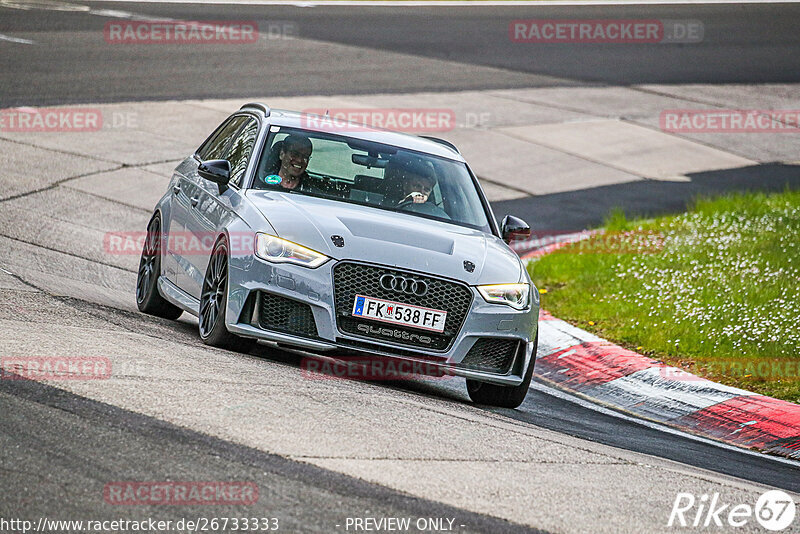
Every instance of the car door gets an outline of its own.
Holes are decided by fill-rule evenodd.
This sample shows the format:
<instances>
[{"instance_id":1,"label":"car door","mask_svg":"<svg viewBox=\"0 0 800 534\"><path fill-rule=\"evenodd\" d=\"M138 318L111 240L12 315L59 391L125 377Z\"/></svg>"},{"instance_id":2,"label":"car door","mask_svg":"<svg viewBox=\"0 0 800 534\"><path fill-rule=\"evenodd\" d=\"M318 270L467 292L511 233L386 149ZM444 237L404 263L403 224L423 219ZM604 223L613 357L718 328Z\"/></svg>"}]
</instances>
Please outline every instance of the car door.
<instances>
[{"instance_id":1,"label":"car door","mask_svg":"<svg viewBox=\"0 0 800 534\"><path fill-rule=\"evenodd\" d=\"M187 218L187 232L193 243L199 243L202 248L198 253L191 255L192 268L185 271L188 276L185 284L189 293L199 299L205 273L215 241L221 227L240 202L240 189L256 140L259 129L259 123L255 118L243 116L240 127L231 140L220 159L227 159L231 166L231 178L227 188L221 193L217 184L196 175L190 199L190 208Z\"/></svg>"},{"instance_id":2,"label":"car door","mask_svg":"<svg viewBox=\"0 0 800 534\"><path fill-rule=\"evenodd\" d=\"M199 299L199 290L195 296L192 280L197 276L195 264L197 255L201 253L202 245L195 242L191 237L195 236L189 218L199 194L197 169L201 161L223 158L231 140L247 118L235 116L223 122L190 159L178 169L177 175L171 186L173 195L170 207L170 238L167 250L174 266L175 276L174 283L180 288Z\"/></svg>"},{"instance_id":3,"label":"car door","mask_svg":"<svg viewBox=\"0 0 800 534\"><path fill-rule=\"evenodd\" d=\"M180 252L174 243L175 238L183 232L183 222L186 210L184 204L186 204L186 200L180 196L182 186L183 172L187 165L187 161L184 161L174 172L169 185L170 197L168 216L163 222L162 231L167 233L170 238L163 241L165 253L162 257L162 273L165 278L173 283L177 283L177 269L178 261L176 256Z\"/></svg>"}]
</instances>

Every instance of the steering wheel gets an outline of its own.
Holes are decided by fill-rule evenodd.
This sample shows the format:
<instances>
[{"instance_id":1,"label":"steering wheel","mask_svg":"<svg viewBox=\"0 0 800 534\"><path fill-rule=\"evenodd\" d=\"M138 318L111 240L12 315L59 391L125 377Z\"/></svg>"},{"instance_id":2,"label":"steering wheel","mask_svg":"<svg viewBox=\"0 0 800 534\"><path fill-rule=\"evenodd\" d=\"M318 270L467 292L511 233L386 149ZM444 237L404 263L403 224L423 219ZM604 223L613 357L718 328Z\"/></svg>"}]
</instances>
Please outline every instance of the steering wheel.
<instances>
[{"instance_id":1,"label":"steering wheel","mask_svg":"<svg viewBox=\"0 0 800 534\"><path fill-rule=\"evenodd\" d=\"M414 191L416 192L409 193L403 200L401 200L397 205L398 208L403 207L407 205L414 204L414 197L418 195L425 196L423 193ZM427 198L426 201L427 203Z\"/></svg>"}]
</instances>

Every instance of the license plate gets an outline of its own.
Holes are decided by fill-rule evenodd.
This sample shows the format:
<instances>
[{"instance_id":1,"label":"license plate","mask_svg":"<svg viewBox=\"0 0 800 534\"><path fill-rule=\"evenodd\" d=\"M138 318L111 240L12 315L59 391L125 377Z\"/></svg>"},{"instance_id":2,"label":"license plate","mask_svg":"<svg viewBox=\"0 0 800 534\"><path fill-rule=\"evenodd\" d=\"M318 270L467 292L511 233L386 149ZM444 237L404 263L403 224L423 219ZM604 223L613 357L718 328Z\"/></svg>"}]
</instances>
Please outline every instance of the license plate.
<instances>
[{"instance_id":1,"label":"license plate","mask_svg":"<svg viewBox=\"0 0 800 534\"><path fill-rule=\"evenodd\" d=\"M356 294L352 315L384 322L412 327L442 333L444 329L447 313L446 311L438 310L359 295Z\"/></svg>"}]
</instances>

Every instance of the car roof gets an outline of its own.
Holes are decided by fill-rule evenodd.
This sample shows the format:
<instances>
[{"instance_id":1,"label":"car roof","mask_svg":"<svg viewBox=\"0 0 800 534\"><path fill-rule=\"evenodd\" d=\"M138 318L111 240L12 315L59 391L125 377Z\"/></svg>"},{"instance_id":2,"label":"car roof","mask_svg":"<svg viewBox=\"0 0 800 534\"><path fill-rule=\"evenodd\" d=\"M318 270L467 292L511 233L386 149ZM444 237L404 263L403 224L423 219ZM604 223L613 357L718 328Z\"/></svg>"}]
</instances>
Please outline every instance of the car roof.
<instances>
[{"instance_id":1,"label":"car roof","mask_svg":"<svg viewBox=\"0 0 800 534\"><path fill-rule=\"evenodd\" d=\"M461 162L466 162L460 153L446 142L373 127L355 122L336 119L336 129L324 125L330 124L331 118L315 114L270 108L263 104L248 104L240 111L254 111L262 113L267 116L271 124L275 125L312 131L328 132L356 139L380 143L429 154Z\"/></svg>"}]
</instances>

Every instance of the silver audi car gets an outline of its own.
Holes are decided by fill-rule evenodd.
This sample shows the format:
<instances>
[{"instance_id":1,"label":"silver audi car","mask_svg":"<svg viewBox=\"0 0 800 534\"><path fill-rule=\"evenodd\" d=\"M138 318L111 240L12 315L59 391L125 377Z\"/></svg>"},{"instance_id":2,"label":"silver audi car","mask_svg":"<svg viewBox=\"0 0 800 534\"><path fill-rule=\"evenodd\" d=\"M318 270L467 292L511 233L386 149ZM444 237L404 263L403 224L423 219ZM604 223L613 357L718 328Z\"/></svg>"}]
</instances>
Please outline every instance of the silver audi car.
<instances>
[{"instance_id":1,"label":"silver audi car","mask_svg":"<svg viewBox=\"0 0 800 534\"><path fill-rule=\"evenodd\" d=\"M176 170L148 225L138 273L136 299L141 312L175 320L185 311L198 317L200 338L207 344L247 352L258 339L333 358L355 355L424 364L438 373L466 378L469 395L476 403L516 408L525 398L533 372L538 336L539 295L518 256L507 246L511 240L528 237L530 229L523 221L508 215L499 227L479 184L455 146L446 141L398 133L315 115L277 110L253 102L227 118Z\"/></svg>"}]
</instances>

